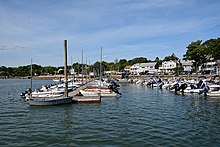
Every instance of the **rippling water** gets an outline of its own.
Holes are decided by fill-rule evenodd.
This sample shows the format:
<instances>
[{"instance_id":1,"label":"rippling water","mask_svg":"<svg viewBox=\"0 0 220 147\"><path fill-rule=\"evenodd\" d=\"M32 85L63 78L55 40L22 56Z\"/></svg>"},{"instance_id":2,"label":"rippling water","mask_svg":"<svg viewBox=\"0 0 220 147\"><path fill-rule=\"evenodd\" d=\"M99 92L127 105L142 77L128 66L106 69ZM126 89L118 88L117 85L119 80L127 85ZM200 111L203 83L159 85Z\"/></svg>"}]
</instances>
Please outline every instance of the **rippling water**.
<instances>
[{"instance_id":1,"label":"rippling water","mask_svg":"<svg viewBox=\"0 0 220 147\"><path fill-rule=\"evenodd\" d=\"M0 81L0 146L90 146L220 146L220 99L214 98L207 98L190 95L186 96L176 95L165 90L161 91L157 89L152 89L145 87L134 85L122 85L120 90L123 95L119 98L104 98L100 104L74 104L58 106L38 107L30 107L19 96L20 92L29 87L29 81L17 79L5 79ZM39 87L43 84L51 83L51 81L45 81L37 80L33 82L35 88Z\"/></svg>"}]
</instances>

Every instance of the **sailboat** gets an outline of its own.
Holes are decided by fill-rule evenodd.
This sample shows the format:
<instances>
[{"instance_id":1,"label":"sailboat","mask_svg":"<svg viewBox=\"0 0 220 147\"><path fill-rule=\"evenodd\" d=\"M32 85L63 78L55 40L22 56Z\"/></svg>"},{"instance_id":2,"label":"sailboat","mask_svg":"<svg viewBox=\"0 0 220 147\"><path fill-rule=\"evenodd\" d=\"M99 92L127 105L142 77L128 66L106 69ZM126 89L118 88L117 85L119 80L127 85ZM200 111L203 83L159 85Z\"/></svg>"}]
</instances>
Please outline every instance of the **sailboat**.
<instances>
[{"instance_id":1,"label":"sailboat","mask_svg":"<svg viewBox=\"0 0 220 147\"><path fill-rule=\"evenodd\" d=\"M64 80L65 84L65 88L64 95L60 96L61 95L57 96L58 95L53 96L37 97L33 97L32 94L32 60L31 63L31 90L30 97L29 102L28 100L30 106L45 106L52 105L67 104L72 103L72 98L74 97L69 97L68 95L68 91L67 87L68 83L67 78L67 40L64 40L64 66L65 82Z\"/></svg>"}]
</instances>

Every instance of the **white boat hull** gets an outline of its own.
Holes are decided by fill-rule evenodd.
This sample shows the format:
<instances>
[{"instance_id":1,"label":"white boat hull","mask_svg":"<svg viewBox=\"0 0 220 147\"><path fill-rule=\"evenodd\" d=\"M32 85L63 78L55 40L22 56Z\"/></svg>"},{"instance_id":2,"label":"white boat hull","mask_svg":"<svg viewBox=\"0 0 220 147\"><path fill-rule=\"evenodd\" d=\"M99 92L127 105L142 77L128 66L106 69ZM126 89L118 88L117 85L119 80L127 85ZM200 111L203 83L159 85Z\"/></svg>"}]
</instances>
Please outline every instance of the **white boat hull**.
<instances>
[{"instance_id":1,"label":"white boat hull","mask_svg":"<svg viewBox=\"0 0 220 147\"><path fill-rule=\"evenodd\" d=\"M99 96L99 94L102 98L103 97L113 97L117 96L117 93L113 92L102 92L101 91L101 95L100 94L100 93L100 92L96 91L92 91L80 90L80 93L84 96Z\"/></svg>"},{"instance_id":2,"label":"white boat hull","mask_svg":"<svg viewBox=\"0 0 220 147\"><path fill-rule=\"evenodd\" d=\"M56 105L65 104L72 103L72 97L49 97L43 98L44 97L40 98L30 98L29 101L29 105L32 106L43 106Z\"/></svg>"},{"instance_id":3,"label":"white boat hull","mask_svg":"<svg viewBox=\"0 0 220 147\"><path fill-rule=\"evenodd\" d=\"M214 97L220 97L220 91L210 91L212 92L208 92L207 95L207 96Z\"/></svg>"}]
</instances>

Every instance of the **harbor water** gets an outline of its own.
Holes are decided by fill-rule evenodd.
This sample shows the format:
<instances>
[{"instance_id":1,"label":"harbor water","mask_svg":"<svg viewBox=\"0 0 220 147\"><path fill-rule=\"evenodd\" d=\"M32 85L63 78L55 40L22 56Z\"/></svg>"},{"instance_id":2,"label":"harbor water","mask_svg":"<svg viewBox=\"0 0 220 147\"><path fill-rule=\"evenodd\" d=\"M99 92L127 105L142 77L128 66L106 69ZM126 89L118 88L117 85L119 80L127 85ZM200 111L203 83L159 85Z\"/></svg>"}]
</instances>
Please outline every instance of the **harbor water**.
<instances>
[{"instance_id":1,"label":"harbor water","mask_svg":"<svg viewBox=\"0 0 220 147\"><path fill-rule=\"evenodd\" d=\"M175 94L165 90L153 89L147 87L135 85L121 85L120 90L122 96L118 98L103 98L101 103L91 104L74 104L54 106L35 107L31 107L19 96L21 91L23 91L30 86L30 81L26 79L0 79L0 146L6 147L27 146L118 146L191 146L220 146L220 98L207 98L203 96L189 95L184 96ZM51 83L53 81L41 80L33 80L34 87L38 88L45 84Z\"/></svg>"}]
</instances>

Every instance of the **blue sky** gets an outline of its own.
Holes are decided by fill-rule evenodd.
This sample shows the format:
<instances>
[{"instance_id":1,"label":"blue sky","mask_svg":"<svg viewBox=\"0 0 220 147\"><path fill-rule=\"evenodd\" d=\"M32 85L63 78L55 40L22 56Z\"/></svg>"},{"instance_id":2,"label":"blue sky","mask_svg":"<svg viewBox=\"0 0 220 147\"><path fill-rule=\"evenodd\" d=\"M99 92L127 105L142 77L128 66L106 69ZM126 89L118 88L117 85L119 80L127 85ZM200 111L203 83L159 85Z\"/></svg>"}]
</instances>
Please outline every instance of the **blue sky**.
<instances>
[{"instance_id":1,"label":"blue sky","mask_svg":"<svg viewBox=\"0 0 220 147\"><path fill-rule=\"evenodd\" d=\"M157 57L161 59L168 55L174 53L181 59L185 53L187 45L193 41L201 40L205 41L212 38L216 38L220 37L220 0L0 0L0 66L6 66L11 67L29 64L32 57L33 62L45 66L49 65L54 66L63 65L63 45L64 39L68 40L68 63L71 64L71 56L74 62L81 61L81 52L84 51L84 60L91 64L100 59L100 48L103 47L103 60L108 62L121 59L125 59L129 60L138 57L144 57L153 60Z\"/></svg>"}]
</instances>

